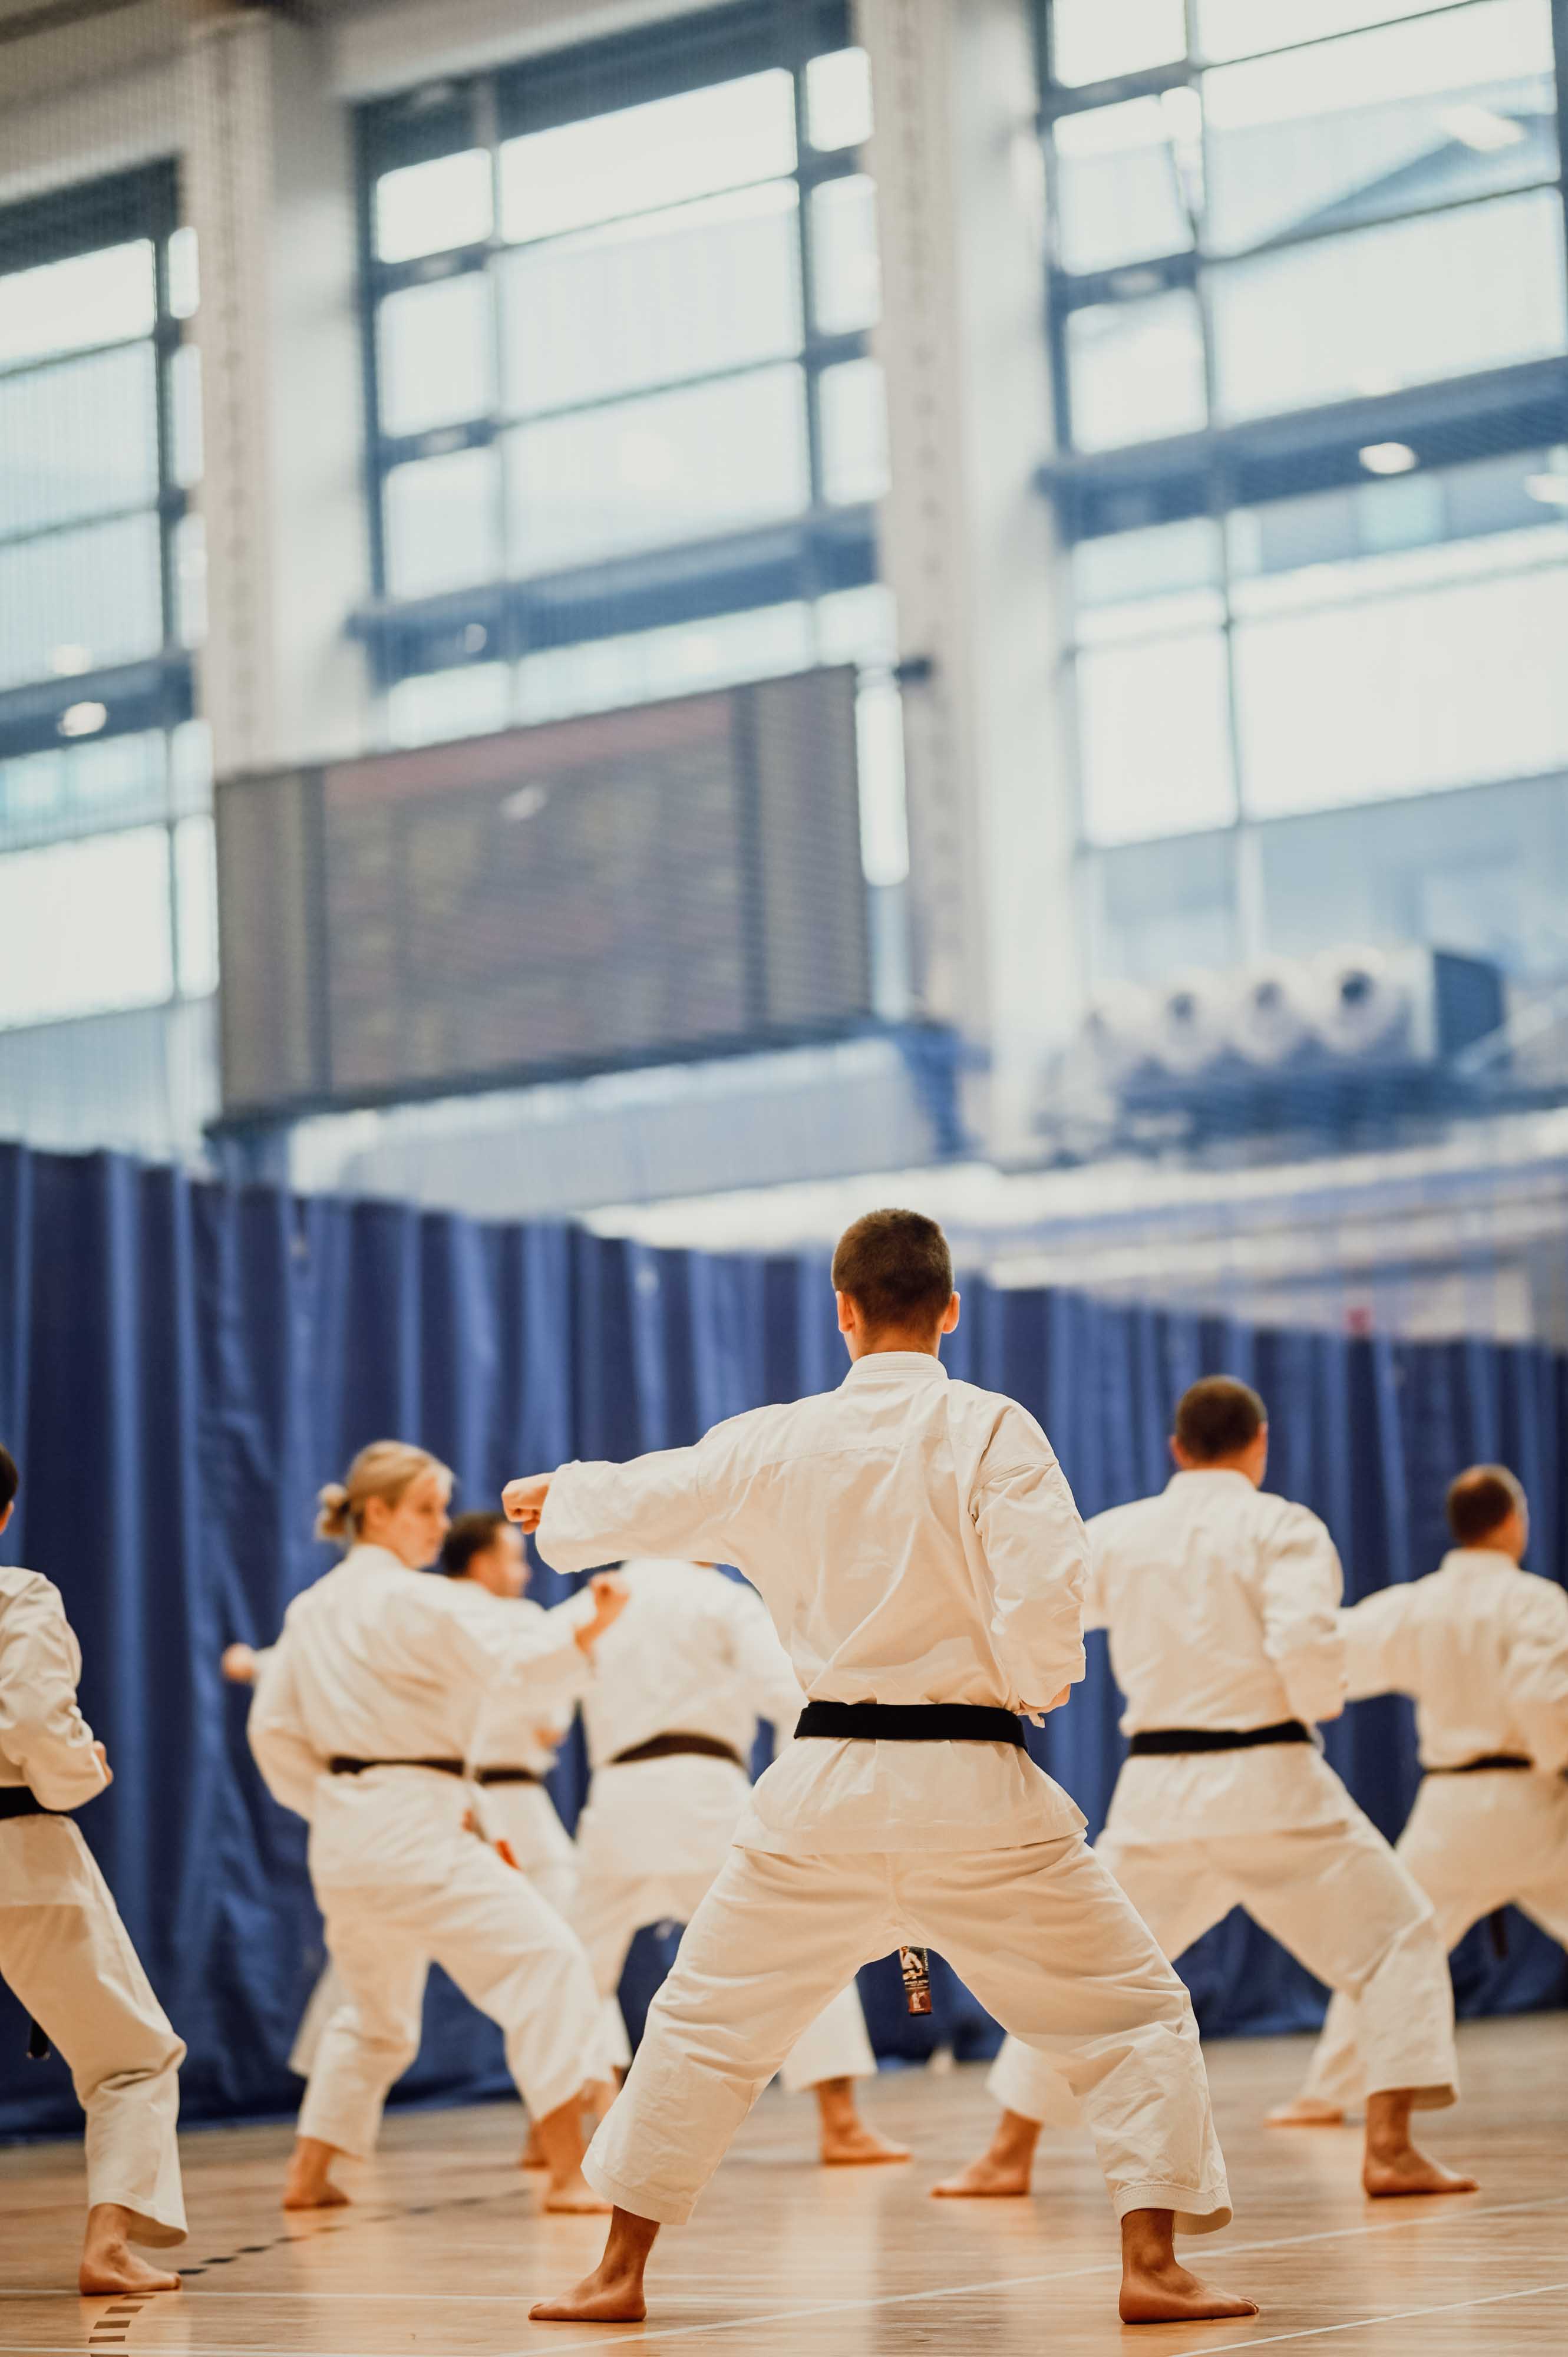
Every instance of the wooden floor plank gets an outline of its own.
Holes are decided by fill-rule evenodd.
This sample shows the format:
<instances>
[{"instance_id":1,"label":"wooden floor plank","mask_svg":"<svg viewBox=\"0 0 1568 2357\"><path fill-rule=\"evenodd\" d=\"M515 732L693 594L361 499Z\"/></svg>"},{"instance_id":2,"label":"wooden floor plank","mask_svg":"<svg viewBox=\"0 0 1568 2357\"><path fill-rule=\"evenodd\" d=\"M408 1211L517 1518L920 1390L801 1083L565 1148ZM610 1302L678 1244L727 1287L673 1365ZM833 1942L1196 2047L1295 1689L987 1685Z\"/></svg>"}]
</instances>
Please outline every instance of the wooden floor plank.
<instances>
[{"instance_id":1,"label":"wooden floor plank","mask_svg":"<svg viewBox=\"0 0 1568 2357\"><path fill-rule=\"evenodd\" d=\"M287 2129L205 2129L183 2139L192 2231L183 2294L140 2303L79 2300L70 2291L82 2194L80 2147L53 2145L0 2151L0 2357L119 2351L147 2357L535 2357L538 2351L646 2348L666 2357L925 2357L926 2352L1099 2357L1097 2352L1340 2349L1376 2357L1476 2357L1568 2350L1568 2016L1535 2016L1462 2030L1463 2104L1420 2124L1434 2151L1481 2176L1480 2194L1441 2202L1369 2203L1359 2194L1356 2130L1270 2131L1262 2115L1299 2082L1303 2040L1235 2040L1209 2048L1210 2072L1238 2215L1228 2232L1183 2247L1214 2278L1261 2299L1261 2317L1221 2328L1143 2328L1129 2344L1114 2315L1115 2233L1086 2141L1068 2135L1046 2139L1030 2202L933 2203L925 2189L982 2140L993 2116L980 2069L883 2074L866 2100L876 2119L916 2147L911 2167L824 2173L814 2165L812 2107L772 2090L757 2108L691 2226L663 2235L650 2276L653 2307L647 2327L579 2330L530 2325L528 2302L575 2279L597 2254L601 2222L545 2218L516 2163L521 2115L509 2106L392 2115L378 2159L344 2175L355 2196L351 2211L285 2220L276 2200Z\"/></svg>"}]
</instances>

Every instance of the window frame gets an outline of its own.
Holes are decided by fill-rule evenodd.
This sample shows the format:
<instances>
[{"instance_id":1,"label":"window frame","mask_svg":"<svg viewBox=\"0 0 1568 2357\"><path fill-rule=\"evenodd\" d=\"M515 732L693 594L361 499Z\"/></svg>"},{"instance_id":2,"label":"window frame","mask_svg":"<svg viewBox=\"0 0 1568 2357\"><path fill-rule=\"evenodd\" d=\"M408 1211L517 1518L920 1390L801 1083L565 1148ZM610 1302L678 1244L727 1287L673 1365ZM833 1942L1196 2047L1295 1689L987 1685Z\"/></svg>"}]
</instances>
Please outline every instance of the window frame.
<instances>
[{"instance_id":1,"label":"window frame","mask_svg":"<svg viewBox=\"0 0 1568 2357\"><path fill-rule=\"evenodd\" d=\"M871 355L869 331L821 332L813 316L811 195L819 186L865 173L864 147L816 152L807 137L806 72L811 58L856 45L846 0L800 0L783 15L770 0L736 2L371 102L355 110L360 285L360 316L366 428L365 493L373 593L349 623L366 650L375 686L383 693L410 676L497 662L512 668L527 655L676 622L703 620L870 585L879 578L875 504L830 506L825 498L820 383L828 368ZM781 67L794 84L798 242L802 278L801 345L784 361L804 371L811 502L798 516L700 537L411 597L388 595L385 491L392 466L463 448L493 447L518 426L595 412L660 392L735 381L781 364L778 355L518 415L504 405L500 382L484 415L423 434L393 437L381 432L378 323L381 302L401 289L462 273L484 273L492 288L491 318L499 352L499 274L506 257L549 242L510 242L499 234L498 204L489 237L438 255L387 264L375 252L375 182L397 166L464 150L452 143L455 118L465 118L464 142L489 153L497 196L501 142ZM507 546L505 470L497 468L498 546Z\"/></svg>"}]
</instances>

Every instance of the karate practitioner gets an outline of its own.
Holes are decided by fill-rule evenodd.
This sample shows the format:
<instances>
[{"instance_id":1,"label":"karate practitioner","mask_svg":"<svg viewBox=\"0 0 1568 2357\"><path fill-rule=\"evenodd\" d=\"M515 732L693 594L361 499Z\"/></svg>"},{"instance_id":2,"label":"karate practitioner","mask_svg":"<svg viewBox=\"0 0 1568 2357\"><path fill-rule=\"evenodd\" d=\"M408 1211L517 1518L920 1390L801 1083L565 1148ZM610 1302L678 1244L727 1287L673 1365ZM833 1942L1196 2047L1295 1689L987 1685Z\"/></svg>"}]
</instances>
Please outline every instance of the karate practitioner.
<instances>
[{"instance_id":1,"label":"karate practitioner","mask_svg":"<svg viewBox=\"0 0 1568 2357\"><path fill-rule=\"evenodd\" d=\"M1439 1943L1450 1951L1472 1923L1507 1903L1516 1904L1560 1943L1568 1944L1568 1595L1553 1582L1520 1568L1530 1540L1527 1501L1518 1480L1502 1466L1479 1465L1457 1476L1446 1497L1447 1519L1455 1544L1434 1574L1374 1594L1341 1614L1352 1697L1398 1691L1414 1698L1423 1780L1396 1852L1434 1908ZM1336 2123L1365 2094L1354 1996L1335 1995L1301 2099L1272 2115L1278 2124Z\"/></svg>"},{"instance_id":2,"label":"karate practitioner","mask_svg":"<svg viewBox=\"0 0 1568 2357\"><path fill-rule=\"evenodd\" d=\"M83 2295L178 2290L180 2276L140 2259L129 2245L176 2245L187 2231L177 2139L179 2065L186 2050L158 2004L122 1922L112 1894L69 1813L93 1798L112 1781L103 1744L94 1739L76 1701L81 1655L58 1589L48 1579L28 1570L0 1566L0 1975L67 2062L85 2115L89 2213L78 2283ZM10 1521L18 1487L17 1467L0 1447L0 1532Z\"/></svg>"},{"instance_id":3,"label":"karate practitioner","mask_svg":"<svg viewBox=\"0 0 1568 2357\"><path fill-rule=\"evenodd\" d=\"M596 1649L594 1676L581 1704L594 1781L577 1830L582 1884L575 1920L620 2038L616 2060L630 2061L616 1995L633 1935L640 1926L666 1921L687 1924L724 1864L750 1796L749 1759L759 1718L772 1722L781 1749L792 1733L805 1699L761 1600L709 1564L644 1560L621 1566L629 1601L619 1623ZM789 2092L813 2088L819 2106L821 2159L829 2167L906 2160L908 2151L872 2131L857 2113L854 2083L876 2072L857 1989L853 1981L837 1992L784 2059L781 2077Z\"/></svg>"},{"instance_id":4,"label":"karate practitioner","mask_svg":"<svg viewBox=\"0 0 1568 2357\"><path fill-rule=\"evenodd\" d=\"M1016 1713L1057 1706L1083 1671L1079 1607L1086 1572L1083 1530L1044 1433L1018 1405L946 1376L938 1350L960 1316L946 1242L936 1223L910 1211L880 1211L858 1221L839 1242L832 1275L852 1368L839 1391L733 1418L697 1444L623 1465L578 1464L510 1483L504 1503L563 1570L646 1554L737 1563L761 1594L810 1701L791 1746L753 1789L728 1859L689 1925L626 2084L594 2139L584 2172L617 2206L603 2262L585 2282L534 2316L578 2321L640 2319L644 2263L661 2222L683 2222L757 2094L819 2011L862 1964L898 1944L935 1943L992 2009L1060 2067L1084 2104L1122 2227L1125 2320L1251 2315L1253 2303L1214 2292L1176 2264L1171 2231L1221 2227L1231 2212L1190 2005L1178 1978L1082 1839L1080 1813L1027 1759Z\"/></svg>"},{"instance_id":5,"label":"karate practitioner","mask_svg":"<svg viewBox=\"0 0 1568 2357\"><path fill-rule=\"evenodd\" d=\"M586 1680L593 1644L618 1616L625 1598L611 1580L536 1624L521 1614L510 1636L445 1580L424 1577L446 1532L450 1473L424 1449L385 1441L360 1452L345 1481L324 1490L317 1534L350 1542L342 1564L291 1604L280 1641L265 1668L249 1717L250 1744L274 1796L310 1821L309 1867L330 1953L350 1999L328 2022L309 2076L284 2196L285 2209L316 2208L348 2199L328 2175L337 2153L363 2156L373 2150L386 2094L417 2053L422 1991L433 1959L506 2032L509 2066L538 2127L551 2170L547 2209L599 2207L581 2179L578 2100L598 2047L598 2006L585 1953L564 1921L471 1830L465 1762L484 1701L535 1712L571 1698Z\"/></svg>"},{"instance_id":6,"label":"karate practitioner","mask_svg":"<svg viewBox=\"0 0 1568 2357\"><path fill-rule=\"evenodd\" d=\"M1342 1574L1327 1529L1307 1510L1261 1491L1269 1442L1263 1403L1243 1383L1216 1376L1191 1386L1179 1403L1171 1450L1178 1469L1162 1494L1098 1515L1090 1525L1092 1573L1085 1623L1108 1628L1112 1672L1128 1705L1121 1725L1132 1740L1097 1851L1171 1959L1240 1904L1320 1979L1359 1998L1358 2029L1369 2093L1363 2187L1369 2195L1439 2194L1475 2187L1416 2149L1408 2132L1412 2108L1448 2105L1457 2093L1451 1987L1431 1905L1318 1752L1311 1723L1339 1715L1346 1693L1345 1647L1336 1621ZM1075 2118L1076 2105L1045 2056L1010 2038L989 2081L1004 2111L989 2153L936 2191L955 2196L1026 2194L1040 2126Z\"/></svg>"}]
</instances>

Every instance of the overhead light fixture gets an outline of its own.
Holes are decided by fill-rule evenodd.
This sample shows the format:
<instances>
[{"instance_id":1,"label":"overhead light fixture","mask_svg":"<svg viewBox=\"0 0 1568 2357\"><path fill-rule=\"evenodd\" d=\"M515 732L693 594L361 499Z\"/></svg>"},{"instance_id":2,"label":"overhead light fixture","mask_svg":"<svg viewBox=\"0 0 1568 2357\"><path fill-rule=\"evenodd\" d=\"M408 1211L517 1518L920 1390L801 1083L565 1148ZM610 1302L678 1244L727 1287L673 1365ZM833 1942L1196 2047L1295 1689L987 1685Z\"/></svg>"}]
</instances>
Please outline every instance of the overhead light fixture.
<instances>
[{"instance_id":1,"label":"overhead light fixture","mask_svg":"<svg viewBox=\"0 0 1568 2357\"><path fill-rule=\"evenodd\" d=\"M1523 144L1528 136L1524 126L1514 119L1479 103L1462 103L1439 111L1437 119L1441 126L1454 138L1479 154L1494 153Z\"/></svg>"},{"instance_id":2,"label":"overhead light fixture","mask_svg":"<svg viewBox=\"0 0 1568 2357\"><path fill-rule=\"evenodd\" d=\"M60 715L58 724L58 732L63 737L70 738L84 737L102 732L109 717L107 706L101 702L84 701L69 705Z\"/></svg>"},{"instance_id":3,"label":"overhead light fixture","mask_svg":"<svg viewBox=\"0 0 1568 2357\"><path fill-rule=\"evenodd\" d=\"M1529 496L1541 503L1568 508L1568 472L1542 472L1530 475L1524 479L1524 489Z\"/></svg>"},{"instance_id":4,"label":"overhead light fixture","mask_svg":"<svg viewBox=\"0 0 1568 2357\"><path fill-rule=\"evenodd\" d=\"M1394 476L1412 471L1419 464L1417 454L1410 446L1396 440L1366 445L1359 452L1359 462L1368 472L1377 476Z\"/></svg>"}]
</instances>

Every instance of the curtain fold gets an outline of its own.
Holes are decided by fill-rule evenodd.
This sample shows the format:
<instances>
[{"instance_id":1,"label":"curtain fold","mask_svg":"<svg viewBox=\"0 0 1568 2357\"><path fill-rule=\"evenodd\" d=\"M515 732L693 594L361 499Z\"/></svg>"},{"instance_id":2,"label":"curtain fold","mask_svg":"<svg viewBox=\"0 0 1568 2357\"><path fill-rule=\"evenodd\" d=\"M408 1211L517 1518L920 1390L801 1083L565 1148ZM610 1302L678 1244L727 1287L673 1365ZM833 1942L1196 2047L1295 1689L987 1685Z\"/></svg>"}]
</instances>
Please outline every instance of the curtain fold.
<instances>
[{"instance_id":1,"label":"curtain fold","mask_svg":"<svg viewBox=\"0 0 1568 2357\"><path fill-rule=\"evenodd\" d=\"M116 1783L81 1817L158 1990L191 2050L183 2083L188 2120L288 2112L298 2096L285 2057L322 1953L299 1824L259 1786L244 1740L245 1695L222 1685L217 1658L229 1640L270 1641L290 1599L333 1560L311 1534L316 1491L367 1440L390 1432L422 1439L454 1466L459 1506L490 1503L511 1472L688 1442L716 1418L837 1383L843 1366L825 1258L663 1252L556 1225L484 1224L418 1209L202 1183L108 1155L72 1159L0 1146L0 1434L24 1468L23 1506L0 1550L58 1580L84 1647L83 1704L115 1761ZM1442 1492L1459 1464L1496 1456L1518 1469L1534 1502L1533 1566L1561 1577L1568 1533L1563 1458L1568 1363L1544 1348L1252 1330L1226 1320L971 1281L947 1360L954 1373L1015 1394L1044 1422L1087 1514L1162 1484L1172 1400L1198 1373L1226 1369L1258 1383L1273 1415L1271 1484L1323 1512L1342 1548L1351 1596L1430 1568L1443 1550ZM1206 2031L1307 2028L1316 2021L1322 1993L1254 1927L1232 1917L1182 1960ZM1102 1637L1093 1637L1086 1687L1029 1742L1099 1828L1122 1752ZM1399 1700L1358 1705L1326 1734L1330 1756L1380 1825L1397 1833L1416 1787L1411 1712ZM401 2092L424 2098L496 2093L506 2084L498 2035L434 1975L422 2060ZM1472 1934L1455 1962L1462 2008L1481 2012L1568 2001L1568 1969L1554 1944L1517 1921L1506 1962ZM879 2050L918 2056L939 2037L982 2052L994 2028L944 1970L931 2024L906 2018L896 1973L873 1966L862 1983ZM77 2115L60 2063L23 2068L20 2012L0 1994L0 2134L70 2130ZM669 1954L651 1935L634 1949L624 1992L635 2024ZM585 1774L575 1738L555 1774L564 1812L575 1816ZM533 1591L548 1604L572 1586L539 1566Z\"/></svg>"}]
</instances>

